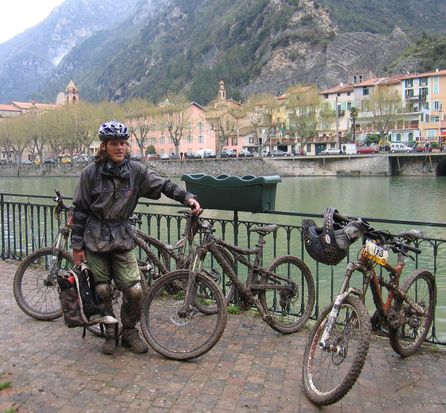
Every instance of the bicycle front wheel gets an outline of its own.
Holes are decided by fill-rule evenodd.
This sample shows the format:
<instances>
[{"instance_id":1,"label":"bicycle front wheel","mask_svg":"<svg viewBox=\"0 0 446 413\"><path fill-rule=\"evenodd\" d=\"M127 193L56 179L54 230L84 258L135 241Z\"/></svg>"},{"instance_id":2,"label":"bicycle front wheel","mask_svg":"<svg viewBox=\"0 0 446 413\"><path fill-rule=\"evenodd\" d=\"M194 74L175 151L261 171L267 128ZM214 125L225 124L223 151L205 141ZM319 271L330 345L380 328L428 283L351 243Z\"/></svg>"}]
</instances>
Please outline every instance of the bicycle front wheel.
<instances>
[{"instance_id":1,"label":"bicycle front wheel","mask_svg":"<svg viewBox=\"0 0 446 413\"><path fill-rule=\"evenodd\" d=\"M28 315L36 319L46 321L55 319L61 316L62 314L57 283L57 275L62 271L68 271L74 264L73 256L64 250L56 249L52 247L47 247L36 250L25 258L18 267L15 274L13 284L13 291L15 299L20 309Z\"/></svg>"},{"instance_id":2,"label":"bicycle front wheel","mask_svg":"<svg viewBox=\"0 0 446 413\"><path fill-rule=\"evenodd\" d=\"M223 294L214 281L199 272L196 276L194 283L191 287L191 291L195 296L190 307L185 309L184 301L189 280L189 272L185 270L179 270L164 275L151 286L148 293L143 300L140 324L144 337L154 350L168 358L179 360L185 360L199 357L211 349L219 340L226 326L227 316L226 306ZM206 300L207 305L213 305L218 309L215 313L205 314L198 309L195 303L202 300ZM207 292L205 297L200 297L201 291ZM172 291L172 286L175 286L175 291Z\"/></svg>"},{"instance_id":3,"label":"bicycle front wheel","mask_svg":"<svg viewBox=\"0 0 446 413\"><path fill-rule=\"evenodd\" d=\"M358 378L365 362L368 351L371 332L371 323L366 309L359 299L348 295L345 302L341 304L337 318L324 348L320 344L325 327L333 304L324 308L309 335L304 354L303 365L303 384L306 395L312 402L320 406L333 404L346 395Z\"/></svg>"},{"instance_id":4,"label":"bicycle front wheel","mask_svg":"<svg viewBox=\"0 0 446 413\"><path fill-rule=\"evenodd\" d=\"M401 312L404 319L404 324L399 328L389 328L389 335L390 343L394 351L403 356L410 356L418 350L426 338L432 322L434 311L436 298L435 293L435 281L433 275L427 271L416 271L410 277L405 280L401 286L401 290L412 300L423 309L424 314L420 314L405 301L399 298L395 298L393 309L397 315Z\"/></svg>"},{"instance_id":5,"label":"bicycle front wheel","mask_svg":"<svg viewBox=\"0 0 446 413\"><path fill-rule=\"evenodd\" d=\"M296 332L302 328L308 320L311 314L313 308L315 297L315 289L312 275L309 269L304 262L293 256L284 256L278 258L271 263L268 270L287 280L287 281L265 275L260 283L269 285L270 287L263 290L259 291L259 299L264 311L272 317L269 325L276 331L286 334ZM292 281L292 286L288 281Z\"/></svg>"}]
</instances>

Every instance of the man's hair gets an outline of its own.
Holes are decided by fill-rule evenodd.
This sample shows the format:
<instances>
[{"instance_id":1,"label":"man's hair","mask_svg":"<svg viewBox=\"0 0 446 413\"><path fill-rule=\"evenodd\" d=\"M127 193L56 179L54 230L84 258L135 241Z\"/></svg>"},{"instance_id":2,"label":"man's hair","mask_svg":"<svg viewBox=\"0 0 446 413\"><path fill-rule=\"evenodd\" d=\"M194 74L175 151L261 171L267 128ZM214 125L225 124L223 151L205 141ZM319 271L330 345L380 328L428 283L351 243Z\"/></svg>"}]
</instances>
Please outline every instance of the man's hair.
<instances>
[{"instance_id":1,"label":"man's hair","mask_svg":"<svg viewBox=\"0 0 446 413\"><path fill-rule=\"evenodd\" d=\"M102 141L95 156L95 162L98 163L104 162L105 163L108 159L107 151L106 150L106 146L108 141L104 141L103 143ZM130 146L127 140L126 143L126 151L125 158L130 160L131 152Z\"/></svg>"}]
</instances>

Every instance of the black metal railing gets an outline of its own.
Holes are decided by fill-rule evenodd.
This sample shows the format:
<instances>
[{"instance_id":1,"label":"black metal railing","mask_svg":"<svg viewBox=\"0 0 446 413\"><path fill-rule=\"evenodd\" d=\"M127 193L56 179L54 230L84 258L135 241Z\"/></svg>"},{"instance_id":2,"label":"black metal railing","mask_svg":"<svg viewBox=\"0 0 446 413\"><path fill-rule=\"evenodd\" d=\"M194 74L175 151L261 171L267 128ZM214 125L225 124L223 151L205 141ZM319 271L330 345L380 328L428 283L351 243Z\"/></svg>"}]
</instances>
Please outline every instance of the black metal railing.
<instances>
[{"instance_id":1,"label":"black metal railing","mask_svg":"<svg viewBox=\"0 0 446 413\"><path fill-rule=\"evenodd\" d=\"M302 218L311 218L321 223L322 214L277 211L261 214L253 214L222 211L205 211L203 217L211 220L216 229L217 236L243 247L252 247L258 239L248 230L252 225L262 223L276 223L279 227L278 231L266 238L267 244L265 250L264 262L268 264L274 257L289 254L302 258L312 271L316 287L316 300L313 317L317 317L323 306L331 302L339 289L342 281L347 260L354 259L360 248L359 243L351 245L348 258L335 267L318 264L307 255L304 246L300 222ZM49 196L26 196L8 193L0 193L1 228L0 241L0 256L2 260L9 259L20 260L34 250L51 244L57 232L57 221L54 216L54 207ZM446 242L445 233L446 223L383 219L363 217L380 229L388 229L394 233L414 227L422 229L426 235L418 245L424 251L412 261L408 259L403 278L416 268L426 268L435 275L437 286L437 306L433 325L429 337L429 341L446 345L446 294L442 294L446 287ZM184 226L184 219L176 214L179 204L154 203L142 202L137 206L143 222L142 229L164 242L173 244L181 237ZM239 276L243 279L246 268L239 268ZM372 311L374 303L366 301L367 307ZM362 279L351 280L361 285Z\"/></svg>"}]
</instances>

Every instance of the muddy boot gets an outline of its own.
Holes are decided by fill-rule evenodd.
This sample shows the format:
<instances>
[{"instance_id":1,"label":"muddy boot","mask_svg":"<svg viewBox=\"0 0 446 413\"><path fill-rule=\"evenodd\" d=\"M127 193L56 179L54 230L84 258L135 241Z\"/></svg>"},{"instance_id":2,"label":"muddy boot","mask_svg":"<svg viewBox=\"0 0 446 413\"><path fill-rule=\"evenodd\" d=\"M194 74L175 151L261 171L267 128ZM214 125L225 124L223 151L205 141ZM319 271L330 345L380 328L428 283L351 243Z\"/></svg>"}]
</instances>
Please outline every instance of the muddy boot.
<instances>
[{"instance_id":1,"label":"muddy boot","mask_svg":"<svg viewBox=\"0 0 446 413\"><path fill-rule=\"evenodd\" d=\"M148 347L144 341L140 337L137 329L136 328L132 329L122 329L122 335L121 342L122 346L127 348L131 351L135 353L145 353L148 351Z\"/></svg>"},{"instance_id":2,"label":"muddy boot","mask_svg":"<svg viewBox=\"0 0 446 413\"><path fill-rule=\"evenodd\" d=\"M113 308L112 297L112 292L111 287L109 283L98 283L95 287L99 303L99 306L102 311L104 315L109 315L116 318L114 314ZM117 327L113 325L104 326L104 333L105 341L102 347L102 354L112 355L115 351L117 346Z\"/></svg>"}]
</instances>

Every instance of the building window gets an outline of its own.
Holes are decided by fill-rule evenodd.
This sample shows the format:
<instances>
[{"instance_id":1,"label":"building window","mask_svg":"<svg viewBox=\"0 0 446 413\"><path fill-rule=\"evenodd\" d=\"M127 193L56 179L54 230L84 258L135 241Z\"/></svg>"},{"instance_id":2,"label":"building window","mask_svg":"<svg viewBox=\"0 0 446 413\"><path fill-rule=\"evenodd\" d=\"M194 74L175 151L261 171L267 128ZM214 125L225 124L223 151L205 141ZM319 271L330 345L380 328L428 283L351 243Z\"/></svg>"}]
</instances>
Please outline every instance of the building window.
<instances>
[{"instance_id":1,"label":"building window","mask_svg":"<svg viewBox=\"0 0 446 413\"><path fill-rule=\"evenodd\" d=\"M427 86L428 84L428 78L426 77L422 78L420 78L419 81L419 85L422 86Z\"/></svg>"},{"instance_id":2,"label":"building window","mask_svg":"<svg viewBox=\"0 0 446 413\"><path fill-rule=\"evenodd\" d=\"M434 129L431 129L427 130L427 137L430 139L432 139L436 137L436 130Z\"/></svg>"},{"instance_id":3,"label":"building window","mask_svg":"<svg viewBox=\"0 0 446 413\"><path fill-rule=\"evenodd\" d=\"M433 94L438 94L440 93L439 86L439 76L435 76L433 79Z\"/></svg>"},{"instance_id":4,"label":"building window","mask_svg":"<svg viewBox=\"0 0 446 413\"><path fill-rule=\"evenodd\" d=\"M401 142L401 135L402 134L398 133L396 135L396 142Z\"/></svg>"},{"instance_id":5,"label":"building window","mask_svg":"<svg viewBox=\"0 0 446 413\"><path fill-rule=\"evenodd\" d=\"M165 140L164 136L161 136L160 138L160 142L161 146L163 144L165 144Z\"/></svg>"},{"instance_id":6,"label":"building window","mask_svg":"<svg viewBox=\"0 0 446 413\"><path fill-rule=\"evenodd\" d=\"M412 132L408 134L408 140L409 142L413 142L413 133Z\"/></svg>"},{"instance_id":7,"label":"building window","mask_svg":"<svg viewBox=\"0 0 446 413\"><path fill-rule=\"evenodd\" d=\"M412 89L407 89L409 90L405 90L405 97L408 98L409 98L414 96L414 90Z\"/></svg>"},{"instance_id":8,"label":"building window","mask_svg":"<svg viewBox=\"0 0 446 413\"><path fill-rule=\"evenodd\" d=\"M187 142L188 144L192 144L193 142L193 137L190 135L188 135L187 138Z\"/></svg>"},{"instance_id":9,"label":"building window","mask_svg":"<svg viewBox=\"0 0 446 413\"><path fill-rule=\"evenodd\" d=\"M351 106L351 102L347 102L347 110L351 110L352 104Z\"/></svg>"},{"instance_id":10,"label":"building window","mask_svg":"<svg viewBox=\"0 0 446 413\"><path fill-rule=\"evenodd\" d=\"M199 123L198 121L198 128L201 136L203 133L204 127L204 123L200 121Z\"/></svg>"},{"instance_id":11,"label":"building window","mask_svg":"<svg viewBox=\"0 0 446 413\"><path fill-rule=\"evenodd\" d=\"M364 87L363 90L363 96L365 96L369 95L369 89L368 87Z\"/></svg>"},{"instance_id":12,"label":"building window","mask_svg":"<svg viewBox=\"0 0 446 413\"><path fill-rule=\"evenodd\" d=\"M235 136L231 138L232 142L232 146L237 146L238 144L238 140L236 136Z\"/></svg>"},{"instance_id":13,"label":"building window","mask_svg":"<svg viewBox=\"0 0 446 413\"><path fill-rule=\"evenodd\" d=\"M441 103L438 101L433 101L433 109L436 110L440 110L441 108Z\"/></svg>"},{"instance_id":14,"label":"building window","mask_svg":"<svg viewBox=\"0 0 446 413\"><path fill-rule=\"evenodd\" d=\"M251 136L249 138L249 143L252 144L254 143L254 138L255 137Z\"/></svg>"},{"instance_id":15,"label":"building window","mask_svg":"<svg viewBox=\"0 0 446 413\"><path fill-rule=\"evenodd\" d=\"M408 88L412 88L413 86L413 79L406 79L405 82L405 87Z\"/></svg>"},{"instance_id":16,"label":"building window","mask_svg":"<svg viewBox=\"0 0 446 413\"><path fill-rule=\"evenodd\" d=\"M198 142L199 144L203 144L204 142L204 136L200 135L199 137L198 135Z\"/></svg>"},{"instance_id":17,"label":"building window","mask_svg":"<svg viewBox=\"0 0 446 413\"><path fill-rule=\"evenodd\" d=\"M420 88L419 91L419 95L424 97L428 96L428 89L427 87L425 88Z\"/></svg>"}]
</instances>

